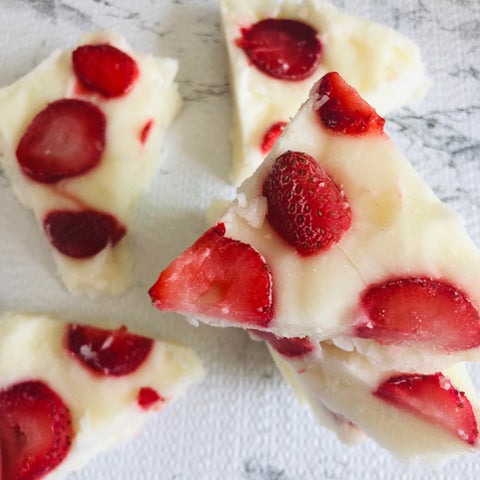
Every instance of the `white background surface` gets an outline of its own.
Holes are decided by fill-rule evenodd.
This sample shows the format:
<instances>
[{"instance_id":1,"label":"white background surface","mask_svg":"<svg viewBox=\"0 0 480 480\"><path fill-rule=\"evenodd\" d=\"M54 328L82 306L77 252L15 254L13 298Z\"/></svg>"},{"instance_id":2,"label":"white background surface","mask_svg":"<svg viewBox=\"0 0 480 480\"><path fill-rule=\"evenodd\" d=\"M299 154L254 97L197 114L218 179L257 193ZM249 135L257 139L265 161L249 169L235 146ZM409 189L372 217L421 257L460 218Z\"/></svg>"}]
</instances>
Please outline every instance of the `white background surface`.
<instances>
[{"instance_id":1,"label":"white background surface","mask_svg":"<svg viewBox=\"0 0 480 480\"><path fill-rule=\"evenodd\" d=\"M100 323L105 319L125 324L144 334L180 340L194 347L210 371L206 381L156 417L138 437L117 451L97 457L82 473L72 474L69 480L156 480L240 480L407 479L478 478L480 474L480 455L453 460L439 471L404 466L370 441L356 448L343 447L331 433L319 427L310 412L301 410L289 388L282 381L262 344L250 342L243 332L231 329L193 328L176 314L162 314L150 306L147 290L165 266L204 231L204 210L214 197L232 198L235 189L228 183L231 151L228 139L231 117L231 106L226 73L226 56L221 36L219 12L215 1L159 0L0 0L0 24L1 54L0 85L8 85L35 66L54 49L74 44L81 32L105 27L122 33L137 50L180 59L179 83L185 103L181 114L168 131L166 142L166 159L147 196L141 201L131 245L136 261L133 287L122 298L93 300L71 297L59 283L47 246L31 215L16 202L5 178L0 176L0 311L18 310L48 313L70 321ZM336 0L335 5L343 11L385 23L411 37L419 45L434 85L423 102L414 108L402 110L388 117L386 130L442 199L461 212L476 243L480 245L480 1L472 0Z\"/></svg>"}]
</instances>

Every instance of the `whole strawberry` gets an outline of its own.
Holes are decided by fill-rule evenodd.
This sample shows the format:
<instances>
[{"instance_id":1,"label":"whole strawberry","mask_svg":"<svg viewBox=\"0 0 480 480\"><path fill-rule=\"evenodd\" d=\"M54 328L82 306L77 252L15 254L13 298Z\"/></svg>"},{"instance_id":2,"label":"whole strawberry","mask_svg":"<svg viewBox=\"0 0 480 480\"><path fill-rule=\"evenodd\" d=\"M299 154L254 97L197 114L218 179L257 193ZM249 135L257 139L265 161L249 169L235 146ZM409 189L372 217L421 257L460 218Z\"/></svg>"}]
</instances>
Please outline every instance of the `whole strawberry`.
<instances>
[{"instance_id":1,"label":"whole strawberry","mask_svg":"<svg viewBox=\"0 0 480 480\"><path fill-rule=\"evenodd\" d=\"M351 209L343 193L340 189L319 164L310 156L304 153L293 151L288 151L278 157L264 183L263 188L263 195L267 198L268 208L267 218L271 226L286 242L295 247L300 254L304 256L313 255L328 249L334 244L338 242L345 231L351 226Z\"/></svg>"}]
</instances>

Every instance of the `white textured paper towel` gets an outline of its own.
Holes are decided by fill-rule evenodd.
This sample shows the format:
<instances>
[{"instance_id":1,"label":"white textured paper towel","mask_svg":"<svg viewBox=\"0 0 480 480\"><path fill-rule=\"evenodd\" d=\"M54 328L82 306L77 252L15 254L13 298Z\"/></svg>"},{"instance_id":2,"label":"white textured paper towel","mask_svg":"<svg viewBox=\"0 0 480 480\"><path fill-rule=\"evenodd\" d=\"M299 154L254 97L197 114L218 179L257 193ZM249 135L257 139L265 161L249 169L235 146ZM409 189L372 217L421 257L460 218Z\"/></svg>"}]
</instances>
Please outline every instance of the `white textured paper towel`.
<instances>
[{"instance_id":1,"label":"white textured paper towel","mask_svg":"<svg viewBox=\"0 0 480 480\"><path fill-rule=\"evenodd\" d=\"M16 80L45 58L53 49L74 44L78 36L89 29L108 28L121 32L137 50L180 59L179 79L185 104L181 114L169 130L166 139L166 160L147 196L142 200L131 245L136 261L133 288L121 298L92 300L71 297L60 285L44 240L30 214L16 202L5 178L0 175L0 311L21 310L49 313L69 321L100 322L104 319L124 323L142 333L180 340L194 347L208 367L208 380L156 417L136 439L114 452L98 457L85 471L71 476L71 480L233 480L412 479L476 478L480 469L480 456L451 460L441 472L407 467L397 462L371 441L353 449L342 446L331 433L317 426L311 412L301 410L289 389L282 381L262 344L250 342L244 333L231 329L193 328L176 315L161 314L150 306L147 290L170 260L193 242L204 230L204 211L213 197L231 198L235 191L228 181L231 154L228 138L231 119L231 107L218 9L215 1L132 0L0 0L1 86ZM464 215L471 235L480 244L480 30L480 3L476 0L453 1L449 0L338 0L335 4L343 11L380 21L410 36L420 47L434 85L421 105L391 114L386 129L440 197Z\"/></svg>"}]
</instances>

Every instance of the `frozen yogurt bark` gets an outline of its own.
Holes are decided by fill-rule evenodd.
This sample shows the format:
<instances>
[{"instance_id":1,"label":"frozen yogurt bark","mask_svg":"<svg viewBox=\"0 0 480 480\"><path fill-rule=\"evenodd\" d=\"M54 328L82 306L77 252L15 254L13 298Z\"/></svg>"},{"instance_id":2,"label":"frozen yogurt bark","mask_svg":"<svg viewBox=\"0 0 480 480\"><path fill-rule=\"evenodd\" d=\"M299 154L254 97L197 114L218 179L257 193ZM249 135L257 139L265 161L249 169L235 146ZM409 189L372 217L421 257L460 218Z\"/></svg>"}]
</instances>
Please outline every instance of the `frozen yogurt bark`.
<instances>
[{"instance_id":1,"label":"frozen yogurt bark","mask_svg":"<svg viewBox=\"0 0 480 480\"><path fill-rule=\"evenodd\" d=\"M181 101L174 79L178 67L177 60L159 58L134 52L122 37L111 32L101 31L87 34L80 38L77 47L55 52L31 72L13 84L0 90L0 163L11 182L14 192L25 207L32 209L49 243L60 274L67 288L74 293L83 293L92 296L100 293L119 294L129 285L132 264L125 238L132 227L135 205L155 174L161 158L161 141L165 130L180 109Z\"/></svg>"},{"instance_id":2,"label":"frozen yogurt bark","mask_svg":"<svg viewBox=\"0 0 480 480\"><path fill-rule=\"evenodd\" d=\"M361 430L400 460L432 466L442 465L447 459L460 454L471 453L478 450L478 399L464 364L458 364L445 371L427 375L407 373L381 369L356 352L347 352L336 347L329 340L309 351L299 347L292 339L278 339L271 337L266 339L269 344L269 350L279 369L295 391L313 410L322 425L333 430L343 442L351 444L362 439Z\"/></svg>"},{"instance_id":3,"label":"frozen yogurt bark","mask_svg":"<svg viewBox=\"0 0 480 480\"><path fill-rule=\"evenodd\" d=\"M434 373L460 361L478 359L480 351L480 287L476 279L480 266L480 253L466 232L461 218L438 199L383 131L384 120L336 73L329 73L314 85L306 102L278 140L262 165L238 190L238 195L217 223L164 270L150 292L154 304L162 311L175 311L216 326L234 326L268 332L280 337L309 337L314 343L330 339L346 350L356 349L382 368L424 374Z\"/></svg>"},{"instance_id":4,"label":"frozen yogurt bark","mask_svg":"<svg viewBox=\"0 0 480 480\"><path fill-rule=\"evenodd\" d=\"M239 184L255 171L300 105L307 97L313 84L328 71L337 71L370 103L382 114L419 100L429 86L418 49L412 41L392 29L364 19L340 13L334 6L324 0L222 0L220 4L224 34L229 57L232 94L234 103L233 139L233 170L231 176L234 183Z\"/></svg>"},{"instance_id":5,"label":"frozen yogurt bark","mask_svg":"<svg viewBox=\"0 0 480 480\"><path fill-rule=\"evenodd\" d=\"M80 469L96 454L113 448L133 437L152 415L177 399L192 384L201 381L204 375L203 368L195 354L188 347L155 340L128 332L125 326L115 331L77 324L67 324L45 316L16 314L0 316L0 439L2 447L1 477L5 480L62 479L70 472Z\"/></svg>"}]
</instances>

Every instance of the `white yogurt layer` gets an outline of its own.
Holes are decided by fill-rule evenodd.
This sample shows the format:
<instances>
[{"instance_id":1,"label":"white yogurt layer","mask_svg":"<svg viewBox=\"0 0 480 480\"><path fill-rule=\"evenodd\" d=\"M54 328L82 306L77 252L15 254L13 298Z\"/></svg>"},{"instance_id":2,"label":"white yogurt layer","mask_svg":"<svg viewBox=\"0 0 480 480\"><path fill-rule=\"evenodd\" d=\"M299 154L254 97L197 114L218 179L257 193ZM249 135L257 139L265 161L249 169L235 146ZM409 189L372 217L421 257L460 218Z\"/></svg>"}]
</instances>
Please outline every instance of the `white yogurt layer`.
<instances>
[{"instance_id":1,"label":"white yogurt layer","mask_svg":"<svg viewBox=\"0 0 480 480\"><path fill-rule=\"evenodd\" d=\"M202 380L205 374L199 360L192 350L184 346L156 340L146 360L135 370L129 374L119 377L96 375L69 354L65 346L66 324L46 316L15 314L11 313L0 316L0 391L22 381L39 380L45 383L60 396L70 411L75 433L70 451L64 460L46 478L52 480L63 479L70 472L82 468L94 455L113 448L133 437L158 408L142 409L136 401L141 387L151 387L167 401L160 403L162 407L174 401L186 391L187 387Z\"/></svg>"},{"instance_id":2,"label":"white yogurt layer","mask_svg":"<svg viewBox=\"0 0 480 480\"><path fill-rule=\"evenodd\" d=\"M232 181L238 184L253 173L265 157L259 148L264 134L271 125L280 121L288 122L306 98L313 83L329 71L336 71L382 114L404 105L415 102L422 98L430 83L426 76L418 48L412 41L392 29L364 19L339 13L331 4L322 0L221 0L223 26L230 62L231 83L234 102L234 125L232 137L234 151ZM302 21L316 29L323 46L323 59L312 76L302 81L290 81L280 80L267 76L252 65L243 50L235 44L235 40L241 37L241 28L248 27L266 18L283 18Z\"/></svg>"},{"instance_id":3,"label":"white yogurt layer","mask_svg":"<svg viewBox=\"0 0 480 480\"><path fill-rule=\"evenodd\" d=\"M0 163L10 180L17 197L28 208L32 209L40 224L45 214L53 209L81 209L87 207L112 214L130 231L136 202L140 196L148 187L159 165L162 135L179 110L181 101L174 79L178 69L178 61L171 59L160 59L134 52L122 37L111 32L100 31L87 34L80 38L78 45L107 43L125 52L136 61L139 71L139 76L128 93L119 97L107 99L97 94L79 89L72 67L72 48L55 52L30 73L15 83L0 90ZM34 117L50 103L61 98L74 98L86 100L98 106L106 116L106 147L97 166L83 175L64 179L54 184L42 184L29 179L20 170L15 153L19 140ZM113 247L109 246L93 257L86 259L73 259L52 248L59 273L68 289L74 294L83 293L93 296L101 293L118 294L125 290L130 282L132 261L124 239ZM153 123L145 143L141 141L141 131L149 121Z\"/></svg>"}]
</instances>

